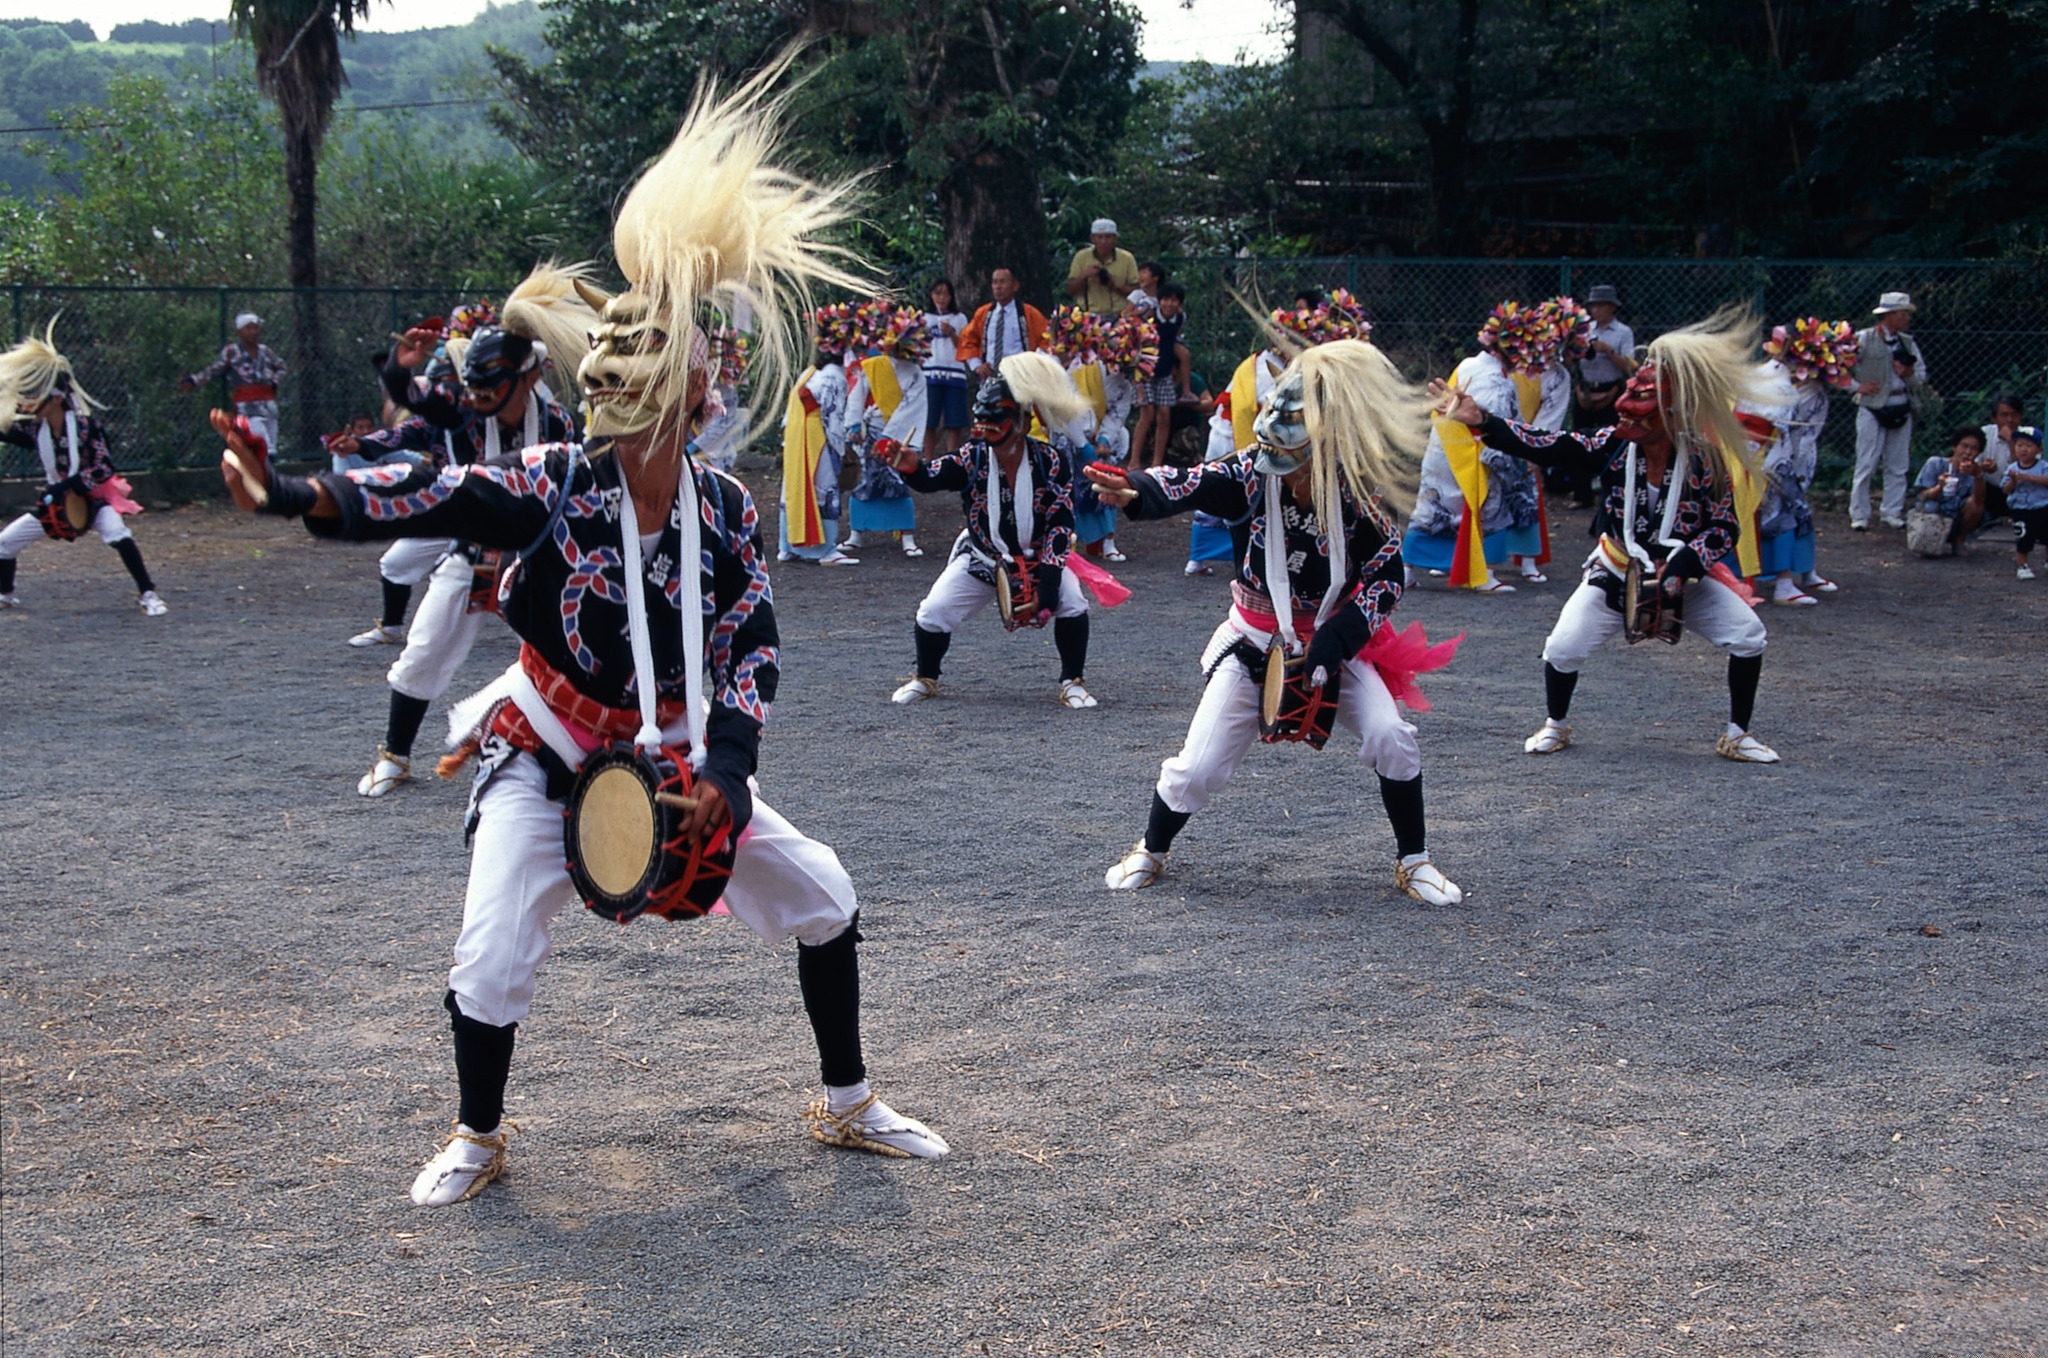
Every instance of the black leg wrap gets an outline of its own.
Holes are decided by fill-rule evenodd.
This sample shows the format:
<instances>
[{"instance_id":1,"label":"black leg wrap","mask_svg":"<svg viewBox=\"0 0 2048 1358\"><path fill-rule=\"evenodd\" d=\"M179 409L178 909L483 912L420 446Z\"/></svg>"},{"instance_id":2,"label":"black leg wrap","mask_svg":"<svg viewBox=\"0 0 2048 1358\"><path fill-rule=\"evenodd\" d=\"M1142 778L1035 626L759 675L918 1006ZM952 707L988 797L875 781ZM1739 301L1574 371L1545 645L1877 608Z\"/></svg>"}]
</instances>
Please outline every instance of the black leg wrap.
<instances>
[{"instance_id":1,"label":"black leg wrap","mask_svg":"<svg viewBox=\"0 0 2048 1358\"><path fill-rule=\"evenodd\" d=\"M1087 657L1089 630L1089 615L1083 614L1073 617L1055 618L1052 625L1055 643L1061 662L1061 680L1083 680Z\"/></svg>"},{"instance_id":2,"label":"black leg wrap","mask_svg":"<svg viewBox=\"0 0 2048 1358\"><path fill-rule=\"evenodd\" d=\"M444 1006L451 1016L460 1098L460 1120L478 1134L494 1132L502 1121L504 1093L513 1051L517 1024L498 1026L484 1024L463 1014L452 989L445 995Z\"/></svg>"},{"instance_id":3,"label":"black leg wrap","mask_svg":"<svg viewBox=\"0 0 2048 1358\"><path fill-rule=\"evenodd\" d=\"M394 690L391 694L384 748L392 754L409 757L416 737L430 706L429 700L414 698Z\"/></svg>"},{"instance_id":4,"label":"black leg wrap","mask_svg":"<svg viewBox=\"0 0 2048 1358\"><path fill-rule=\"evenodd\" d=\"M939 678L944 657L950 645L951 634L925 629L914 624L916 655L915 673L917 677L934 680Z\"/></svg>"},{"instance_id":5,"label":"black leg wrap","mask_svg":"<svg viewBox=\"0 0 2048 1358\"><path fill-rule=\"evenodd\" d=\"M859 1015L859 976L856 946L860 939L857 914L842 934L821 946L798 945L798 974L801 994L819 1049L823 1083L840 1087L858 1084L867 1077L861 1050Z\"/></svg>"},{"instance_id":6,"label":"black leg wrap","mask_svg":"<svg viewBox=\"0 0 2048 1358\"><path fill-rule=\"evenodd\" d=\"M154 589L153 581L140 553L139 546L131 536L117 542L112 546L131 576L139 591L146 592Z\"/></svg>"},{"instance_id":7,"label":"black leg wrap","mask_svg":"<svg viewBox=\"0 0 2048 1358\"><path fill-rule=\"evenodd\" d=\"M1382 776L1379 780L1383 802L1396 838L1398 854L1403 857L1424 852L1426 847L1425 813L1422 780L1420 775L1410 780L1395 782Z\"/></svg>"},{"instance_id":8,"label":"black leg wrap","mask_svg":"<svg viewBox=\"0 0 2048 1358\"><path fill-rule=\"evenodd\" d=\"M1728 667L1728 680L1730 696L1730 721L1741 730L1748 731L1752 717L1761 674L1762 654L1750 657L1730 656Z\"/></svg>"},{"instance_id":9,"label":"black leg wrap","mask_svg":"<svg viewBox=\"0 0 2048 1358\"><path fill-rule=\"evenodd\" d=\"M411 586L396 583L380 578L383 595L383 615L381 621L383 626L395 628L403 623L412 590Z\"/></svg>"},{"instance_id":10,"label":"black leg wrap","mask_svg":"<svg viewBox=\"0 0 2048 1358\"><path fill-rule=\"evenodd\" d=\"M1192 814L1170 809L1155 790L1151 805L1144 840L1145 848L1155 853L1168 853L1175 837L1190 819Z\"/></svg>"},{"instance_id":11,"label":"black leg wrap","mask_svg":"<svg viewBox=\"0 0 2048 1358\"><path fill-rule=\"evenodd\" d=\"M16 558L9 558L0 559L0 594L9 594L14 591L16 571Z\"/></svg>"},{"instance_id":12,"label":"black leg wrap","mask_svg":"<svg viewBox=\"0 0 2048 1358\"><path fill-rule=\"evenodd\" d=\"M1551 719L1562 722L1567 717L1578 676L1576 672L1570 673L1561 672L1546 662L1544 668L1547 715Z\"/></svg>"}]
</instances>

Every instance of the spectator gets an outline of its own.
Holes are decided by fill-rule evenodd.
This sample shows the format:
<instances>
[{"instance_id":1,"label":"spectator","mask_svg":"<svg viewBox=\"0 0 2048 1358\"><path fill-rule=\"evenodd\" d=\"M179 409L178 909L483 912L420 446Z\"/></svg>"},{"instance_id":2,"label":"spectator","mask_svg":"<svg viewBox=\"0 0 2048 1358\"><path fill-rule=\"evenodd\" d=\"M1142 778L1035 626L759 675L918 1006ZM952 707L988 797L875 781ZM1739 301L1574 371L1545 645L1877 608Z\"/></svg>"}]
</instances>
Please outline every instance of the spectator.
<instances>
[{"instance_id":1,"label":"spectator","mask_svg":"<svg viewBox=\"0 0 2048 1358\"><path fill-rule=\"evenodd\" d=\"M1912 428L1912 395L1928 378L1923 355L1907 334L1916 308L1907 292L1887 291L1873 310L1877 323L1858 334L1861 355L1856 374L1857 452L1850 504L1851 530L1868 531L1871 511L1871 482L1880 463L1885 471L1881 520L1887 527L1902 528Z\"/></svg>"},{"instance_id":2,"label":"spectator","mask_svg":"<svg viewBox=\"0 0 2048 1358\"><path fill-rule=\"evenodd\" d=\"M990 290L993 300L979 308L956 342L956 358L970 371L985 379L995 374L1002 359L1016 353L1043 350L1048 344L1048 322L1040 310L1017 300L1018 285L1013 270L999 266L991 272Z\"/></svg>"},{"instance_id":3,"label":"spectator","mask_svg":"<svg viewBox=\"0 0 2048 1358\"><path fill-rule=\"evenodd\" d=\"M2012 439L2023 419L2022 401L2015 395L2002 393L1994 400L1992 422L1982 426L1985 442L1985 453L1980 459L1980 470L1989 484L1986 495L1986 523L2008 517L2003 486L2004 474L2013 461Z\"/></svg>"},{"instance_id":4,"label":"spectator","mask_svg":"<svg viewBox=\"0 0 2048 1358\"><path fill-rule=\"evenodd\" d=\"M1159 334L1159 354L1153 377L1140 384L1138 399L1138 423L1133 443L1142 460L1134 465L1154 469L1164 463L1172 429L1172 411L1179 401L1193 399L1187 383L1188 351L1183 341L1184 313L1184 289L1176 283L1162 284L1155 323Z\"/></svg>"},{"instance_id":5,"label":"spectator","mask_svg":"<svg viewBox=\"0 0 2048 1358\"><path fill-rule=\"evenodd\" d=\"M1915 482L1918 493L1915 518L1941 520L1939 526L1924 522L1909 528L1909 547L1922 555L1961 555L1968 536L1982 522L1987 478L1979 474L1979 458L1984 451L1985 437L1976 428L1963 428L1952 432L1950 457L1928 457Z\"/></svg>"},{"instance_id":6,"label":"spectator","mask_svg":"<svg viewBox=\"0 0 2048 1358\"><path fill-rule=\"evenodd\" d=\"M1138 264L1138 286L1126 296L1127 314L1149 316L1155 313L1161 290L1168 280L1168 273L1164 266L1156 261L1148 260Z\"/></svg>"},{"instance_id":7,"label":"spectator","mask_svg":"<svg viewBox=\"0 0 2048 1358\"><path fill-rule=\"evenodd\" d=\"M2042 435L2036 426L2019 426L2013 436L2014 460L2005 473L2003 489L2015 529L2017 576L2020 580L2033 580L2035 576L2028 563L2031 550L2037 544L2048 543L2048 464L2041 463Z\"/></svg>"},{"instance_id":8,"label":"spectator","mask_svg":"<svg viewBox=\"0 0 2048 1358\"><path fill-rule=\"evenodd\" d=\"M1293 309L1298 312L1303 311L1313 311L1324 303L1326 299L1321 289L1312 285L1305 285L1297 290L1293 300Z\"/></svg>"},{"instance_id":9,"label":"spectator","mask_svg":"<svg viewBox=\"0 0 2048 1358\"><path fill-rule=\"evenodd\" d=\"M1633 329L1617 319L1620 305L1616 288L1605 284L1592 287L1584 304L1593 319L1585 356L1579 360L1573 398L1573 427L1581 432L1614 424L1614 402L1637 364ZM1575 507L1588 508L1593 504L1594 489L1589 477L1584 485L1576 477L1556 488L1569 494Z\"/></svg>"},{"instance_id":10,"label":"spectator","mask_svg":"<svg viewBox=\"0 0 2048 1358\"><path fill-rule=\"evenodd\" d=\"M968 371L956 356L957 341L968 325L968 317L958 312L951 280L941 277L933 282L928 293L929 308L923 315L931 337L931 354L922 367L927 390L929 424L926 446L934 456L948 454L961 446L969 420Z\"/></svg>"},{"instance_id":11,"label":"spectator","mask_svg":"<svg viewBox=\"0 0 2048 1358\"><path fill-rule=\"evenodd\" d=\"M1126 296L1139 284L1138 266L1133 254L1117 245L1118 234L1115 222L1104 217L1093 222L1090 235L1092 245L1076 253L1071 263L1065 292L1087 311L1112 317L1124 314Z\"/></svg>"}]
</instances>

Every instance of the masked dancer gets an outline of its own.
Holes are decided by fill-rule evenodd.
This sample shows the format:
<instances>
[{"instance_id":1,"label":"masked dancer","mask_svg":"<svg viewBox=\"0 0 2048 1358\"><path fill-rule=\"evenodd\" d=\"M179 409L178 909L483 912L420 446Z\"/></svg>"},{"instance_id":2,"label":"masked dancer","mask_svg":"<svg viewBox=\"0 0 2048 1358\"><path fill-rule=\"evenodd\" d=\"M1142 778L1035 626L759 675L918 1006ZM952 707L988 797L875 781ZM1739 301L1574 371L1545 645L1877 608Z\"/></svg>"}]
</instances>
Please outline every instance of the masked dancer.
<instances>
[{"instance_id":1,"label":"masked dancer","mask_svg":"<svg viewBox=\"0 0 2048 1358\"><path fill-rule=\"evenodd\" d=\"M1775 763L1780 756L1749 731L1767 636L1743 586L1723 560L1735 549L1738 533L1732 474L1753 458L1749 433L1735 414L1737 403L1768 406L1774 395L1753 364L1759 326L1747 312L1729 310L1657 339L1616 403L1617 426L1566 434L1502 419L1465 393L1439 388L1444 415L1475 429L1488 447L1545 467L1560 467L1575 475L1601 474L1607 491L1595 524L1601 543L1585 564L1582 582L1567 601L1543 649L1547 720L1523 746L1530 755L1552 754L1571 745L1572 729L1566 722L1579 672L1597 646L1616 635L1677 637L1688 626L1728 654L1729 721L1715 752L1738 762Z\"/></svg>"},{"instance_id":2,"label":"masked dancer","mask_svg":"<svg viewBox=\"0 0 2048 1358\"><path fill-rule=\"evenodd\" d=\"M943 570L917 609L914 626L915 672L891 695L894 703L908 704L934 697L953 632L971 616L995 602L1009 630L1051 624L1061 667L1056 701L1070 709L1094 708L1098 702L1084 685L1090 614L1082 574L1108 579L1077 552L1073 529L1073 460L1059 448L1026 432L1034 413L1046 430L1060 430L1093 415L1057 360L1040 352L1005 357L997 375L982 381L973 404L969 441L959 450L919 466L907 456L896 467L908 485L918 492L957 491L966 521Z\"/></svg>"},{"instance_id":3,"label":"masked dancer","mask_svg":"<svg viewBox=\"0 0 2048 1358\"><path fill-rule=\"evenodd\" d=\"M1093 467L1087 473L1104 497L1122 500L1132 518L1161 518L1198 508L1229 522L1237 553L1232 608L1202 654L1207 684L1181 752L1162 765L1144 835L1106 875L1111 889L1140 889L1159 881L1179 831L1229 782L1239 761L1263 731L1262 684L1275 685L1292 665L1292 689L1323 715L1321 730L1295 731L1319 747L1333 720L1360 738L1359 756L1375 773L1396 840L1395 885L1431 906L1458 904L1463 892L1432 862L1427 845L1417 730L1397 710L1396 697L1425 709L1413 676L1447 662L1456 642L1431 649L1422 633L1394 635L1386 619L1404 592L1400 540L1379 496L1423 450L1427 401L1376 347L1352 338L1308 348L1285 369L1255 418L1252 446L1190 469L1158 468L1121 474Z\"/></svg>"},{"instance_id":4,"label":"masked dancer","mask_svg":"<svg viewBox=\"0 0 2048 1358\"><path fill-rule=\"evenodd\" d=\"M305 518L316 536L371 540L413 534L461 538L521 554L501 611L524 643L518 663L458 712L480 711L481 764L470 806L474 848L467 902L447 996L462 1103L454 1134L413 1182L414 1202L438 1206L470 1197L506 1168L504 1093L517 1023L527 1014L555 915L581 887L564 860L564 804L599 817L602 833L633 839L648 814L675 815L662 863L731 853L724 905L768 942L796 938L799 987L820 1049L825 1096L805 1110L813 1137L825 1143L902 1156L942 1156L947 1144L923 1124L894 1112L869 1089L860 1044L855 890L831 848L805 837L753 793L759 737L777 687L777 634L752 499L738 481L697 464L687 451L715 374L700 311L744 306L755 320L755 377L767 391L781 385L808 286L867 287L815 239L849 218L852 187L818 188L772 164L782 108L763 91L788 68L788 54L730 96L701 91L674 142L643 174L619 207L612 247L630 288L602 303L603 324L581 366L591 444L526 447L513 467L482 462L392 479L373 472L288 480L231 445L222 469L240 505ZM603 798L593 791L585 753L613 740L588 762L617 771L620 756L670 769L684 791L654 806L611 781Z\"/></svg>"},{"instance_id":5,"label":"masked dancer","mask_svg":"<svg viewBox=\"0 0 2048 1358\"><path fill-rule=\"evenodd\" d=\"M588 265L559 268L550 262L539 267L508 296L499 318L447 343L448 358L461 381L453 400L436 388L411 393L415 414L397 426L365 436L357 443L373 460L397 452L427 453L438 470L486 462L516 467L521 449L568 442L573 432L566 410L544 394L543 367L556 353L579 364L599 318L574 290L573 283L588 274ZM360 796L381 797L410 779L414 741L432 702L444 692L469 654L485 616L497 611L502 554L472 542L452 542L434 564L403 649L386 674L391 691L384 737L370 769L357 784ZM403 479L414 465L400 461L383 476ZM558 383L571 390L574 369L557 367ZM436 545L438 539L406 539Z\"/></svg>"},{"instance_id":6,"label":"masked dancer","mask_svg":"<svg viewBox=\"0 0 2048 1358\"><path fill-rule=\"evenodd\" d=\"M29 338L0 355L0 411L8 412L8 423L0 429L0 440L35 451L46 486L37 511L21 515L0 532L0 609L15 607L17 558L26 546L44 538L68 543L91 530L116 552L137 587L142 612L157 617L167 612L123 515L142 512L127 481L116 474L105 429L92 412L100 404L77 383L70 361L54 347L54 317L41 339Z\"/></svg>"}]
</instances>

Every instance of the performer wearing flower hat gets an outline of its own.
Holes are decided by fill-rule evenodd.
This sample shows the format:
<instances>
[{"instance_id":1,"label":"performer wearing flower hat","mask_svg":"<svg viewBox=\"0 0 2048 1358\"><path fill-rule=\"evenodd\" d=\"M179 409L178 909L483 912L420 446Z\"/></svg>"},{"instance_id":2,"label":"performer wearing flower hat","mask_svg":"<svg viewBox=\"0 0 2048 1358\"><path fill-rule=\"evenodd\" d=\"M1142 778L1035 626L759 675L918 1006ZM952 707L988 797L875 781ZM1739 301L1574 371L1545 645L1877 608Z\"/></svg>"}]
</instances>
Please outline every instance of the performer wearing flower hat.
<instances>
[{"instance_id":1,"label":"performer wearing flower hat","mask_svg":"<svg viewBox=\"0 0 2048 1358\"><path fill-rule=\"evenodd\" d=\"M1580 668L1600 643L1618 634L1674 640L1689 626L1729 654L1730 719L1715 752L1738 762L1775 763L1780 756L1749 731L1767 635L1740 582L1721 560L1734 550L1738 535L1730 466L1753 465L1751 437L1736 415L1737 404L1768 402L1772 393L1752 364L1759 326L1746 312L1730 310L1655 340L1616 404L1619 425L1595 431L1561 433L1503 419L1465 393L1432 383L1442 402L1439 415L1475 429L1488 447L1545 467L1601 474L1608 491L1596 522L1601 544L1587 560L1582 583L1565 604L1543 650L1548 720L1523 745L1533 755L1555 753L1572 743L1567 717Z\"/></svg>"},{"instance_id":2,"label":"performer wearing flower hat","mask_svg":"<svg viewBox=\"0 0 2048 1358\"><path fill-rule=\"evenodd\" d=\"M1858 358L1858 343L1847 322L1828 323L1810 316L1776 328L1764 345L1766 377L1789 382L1790 399L1760 412L1775 425L1775 437L1762 460L1765 482L1758 513L1760 579L1773 580L1772 603L1787 606L1815 606L1815 594L1836 593L1837 586L1817 573L1814 524L1807 496L1817 471L1819 438L1830 411L1830 387L1852 389Z\"/></svg>"},{"instance_id":3,"label":"performer wearing flower hat","mask_svg":"<svg viewBox=\"0 0 2048 1358\"><path fill-rule=\"evenodd\" d=\"M458 710L479 720L465 748L482 754L469 816L475 842L461 934L444 1002L452 1023L461 1112L453 1135L412 1182L413 1202L434 1207L468 1199L506 1170L504 1099L518 1021L527 1016L555 917L577 889L565 858L564 809L591 769L656 759L683 791L659 807L621 791L577 802L625 838L648 816L675 811L660 858L729 855L723 903L765 941L797 940L798 985L819 1051L825 1095L804 1111L815 1140L889 1155L937 1157L949 1149L937 1133L881 1103L867 1083L859 1030L858 912L853 885L831 849L799 832L757 797L752 773L778 676L778 640L753 501L741 483L696 462L690 451L715 374L703 313L746 305L755 320L757 382L780 387L809 286L867 287L816 240L850 218L852 186L817 187L773 165L781 107L763 92L790 64L788 53L730 96L702 88L675 139L639 178L618 209L612 248L630 287L616 297L584 292L603 320L580 367L592 443L525 447L514 464L283 478L231 430L222 472L242 508L304 517L315 534L352 540L449 535L518 552L520 567L504 597L503 616L525 643L513 668Z\"/></svg>"},{"instance_id":4,"label":"performer wearing flower hat","mask_svg":"<svg viewBox=\"0 0 2048 1358\"><path fill-rule=\"evenodd\" d=\"M1360 738L1359 757L1375 772L1396 839L1395 885L1432 906L1458 904L1463 893L1432 861L1427 848L1417 728L1401 718L1395 699L1426 710L1413 676L1447 662L1456 642L1430 648L1419 627L1397 636L1386 621L1404 590L1399 537L1378 500L1422 449L1427 402L1379 350L1357 339L1309 347L1287 367L1255 417L1253 446L1196 467L1117 472L1091 467L1087 473L1103 497L1121 501L1134 520L1201 509L1228 521L1237 552L1232 608L1202 654L1207 683L1182 751L1162 765L1144 835L1106 875L1111 889L1147 888L1163 876L1173 841L1191 817L1226 786L1269 715L1287 707L1275 689L1300 698L1294 735L1320 747L1334 720ZM1262 711L1261 683L1270 689Z\"/></svg>"},{"instance_id":5,"label":"performer wearing flower hat","mask_svg":"<svg viewBox=\"0 0 2048 1358\"><path fill-rule=\"evenodd\" d=\"M230 397L236 409L274 452L278 446L278 385L290 370L278 354L261 342L262 320L256 313L243 311L234 318L236 339L224 346L210 365L178 381L179 390L191 392L226 371Z\"/></svg>"}]
</instances>

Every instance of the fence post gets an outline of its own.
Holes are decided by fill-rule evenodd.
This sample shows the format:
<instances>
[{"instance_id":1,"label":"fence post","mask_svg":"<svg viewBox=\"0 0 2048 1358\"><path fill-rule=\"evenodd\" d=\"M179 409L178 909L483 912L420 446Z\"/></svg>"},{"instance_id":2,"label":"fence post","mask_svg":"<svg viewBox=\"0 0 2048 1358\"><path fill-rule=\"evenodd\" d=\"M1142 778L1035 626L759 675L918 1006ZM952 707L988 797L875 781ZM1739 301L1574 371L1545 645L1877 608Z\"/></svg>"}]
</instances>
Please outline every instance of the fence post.
<instances>
[{"instance_id":1,"label":"fence post","mask_svg":"<svg viewBox=\"0 0 2048 1358\"><path fill-rule=\"evenodd\" d=\"M1560 258L1559 296L1573 296L1572 273L1572 259L1567 255Z\"/></svg>"}]
</instances>

